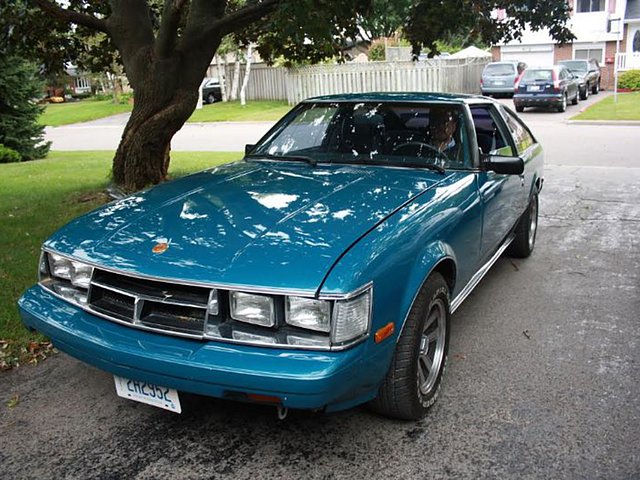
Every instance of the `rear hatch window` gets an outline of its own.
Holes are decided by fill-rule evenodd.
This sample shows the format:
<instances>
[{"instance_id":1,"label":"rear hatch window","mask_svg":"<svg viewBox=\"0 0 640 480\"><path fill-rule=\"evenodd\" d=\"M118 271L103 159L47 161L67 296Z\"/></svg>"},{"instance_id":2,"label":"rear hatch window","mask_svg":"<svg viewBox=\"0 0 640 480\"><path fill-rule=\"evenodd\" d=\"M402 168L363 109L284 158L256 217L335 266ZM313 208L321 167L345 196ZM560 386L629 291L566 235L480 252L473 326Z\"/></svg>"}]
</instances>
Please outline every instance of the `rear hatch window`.
<instances>
[{"instance_id":1,"label":"rear hatch window","mask_svg":"<svg viewBox=\"0 0 640 480\"><path fill-rule=\"evenodd\" d=\"M515 66L511 64L490 64L485 67L483 74L487 76L501 76L514 75L516 72Z\"/></svg>"},{"instance_id":2,"label":"rear hatch window","mask_svg":"<svg viewBox=\"0 0 640 480\"><path fill-rule=\"evenodd\" d=\"M527 69L524 74L522 78L521 82L528 82L526 83L535 82L553 82L552 70L548 69Z\"/></svg>"}]
</instances>

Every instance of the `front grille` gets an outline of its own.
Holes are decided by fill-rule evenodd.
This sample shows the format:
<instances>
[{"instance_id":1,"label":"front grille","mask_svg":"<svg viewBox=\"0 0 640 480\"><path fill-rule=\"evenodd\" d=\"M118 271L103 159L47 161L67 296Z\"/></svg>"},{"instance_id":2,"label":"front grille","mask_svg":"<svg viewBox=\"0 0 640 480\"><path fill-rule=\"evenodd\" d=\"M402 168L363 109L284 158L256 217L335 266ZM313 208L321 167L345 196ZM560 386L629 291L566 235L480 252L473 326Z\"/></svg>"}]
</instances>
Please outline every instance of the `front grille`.
<instances>
[{"instance_id":1,"label":"front grille","mask_svg":"<svg viewBox=\"0 0 640 480\"><path fill-rule=\"evenodd\" d=\"M88 300L89 307L99 313L136 325L165 330L171 332L195 335L203 335L208 317L208 307L211 295L215 290L210 288L167 283L156 281L136 278L95 269L93 275Z\"/></svg>"},{"instance_id":2,"label":"front grille","mask_svg":"<svg viewBox=\"0 0 640 480\"><path fill-rule=\"evenodd\" d=\"M329 333L311 331L287 324L284 320L284 295L272 295L276 308L276 325L271 327L254 325L235 320L230 316L229 291L215 288L164 281L144 279L94 268L86 303L82 307L105 318L138 328L173 335L202 339L263 346L308 349L331 349ZM59 280L43 282L45 288L53 289L51 285ZM217 299L217 308L210 308Z\"/></svg>"}]
</instances>

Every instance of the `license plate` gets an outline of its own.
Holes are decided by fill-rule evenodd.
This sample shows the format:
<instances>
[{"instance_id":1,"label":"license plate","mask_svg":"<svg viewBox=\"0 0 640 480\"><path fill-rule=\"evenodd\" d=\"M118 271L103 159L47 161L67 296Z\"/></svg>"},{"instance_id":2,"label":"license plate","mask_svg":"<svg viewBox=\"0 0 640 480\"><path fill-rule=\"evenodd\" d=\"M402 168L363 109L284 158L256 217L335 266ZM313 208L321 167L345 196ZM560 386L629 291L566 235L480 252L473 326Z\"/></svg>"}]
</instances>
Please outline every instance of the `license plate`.
<instances>
[{"instance_id":1,"label":"license plate","mask_svg":"<svg viewBox=\"0 0 640 480\"><path fill-rule=\"evenodd\" d=\"M128 379L117 376L114 376L115 385L118 396L168 410L177 413L181 413L181 407L179 399L178 392L174 389L143 382Z\"/></svg>"},{"instance_id":2,"label":"license plate","mask_svg":"<svg viewBox=\"0 0 640 480\"><path fill-rule=\"evenodd\" d=\"M541 87L537 85L529 85L527 88L528 91L536 92L541 90Z\"/></svg>"},{"instance_id":3,"label":"license plate","mask_svg":"<svg viewBox=\"0 0 640 480\"><path fill-rule=\"evenodd\" d=\"M494 81L494 84L497 85L503 85L506 83L503 81Z\"/></svg>"}]
</instances>

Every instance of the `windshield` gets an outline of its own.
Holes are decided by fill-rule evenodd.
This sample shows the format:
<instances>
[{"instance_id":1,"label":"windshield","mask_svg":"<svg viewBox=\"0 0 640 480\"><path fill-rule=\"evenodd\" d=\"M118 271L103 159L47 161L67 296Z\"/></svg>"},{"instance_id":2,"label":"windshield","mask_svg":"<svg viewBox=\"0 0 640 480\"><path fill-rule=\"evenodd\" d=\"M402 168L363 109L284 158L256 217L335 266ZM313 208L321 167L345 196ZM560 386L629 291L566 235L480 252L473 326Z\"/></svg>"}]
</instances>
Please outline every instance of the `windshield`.
<instances>
[{"instance_id":1,"label":"windshield","mask_svg":"<svg viewBox=\"0 0 640 480\"><path fill-rule=\"evenodd\" d=\"M464 124L463 112L460 106L439 104L369 102L365 103L347 102L330 103L329 102L304 103L282 122L265 141L254 148L250 157L287 158L315 163L340 163L403 166L413 168L467 168L471 166Z\"/></svg>"},{"instance_id":2,"label":"windshield","mask_svg":"<svg viewBox=\"0 0 640 480\"><path fill-rule=\"evenodd\" d=\"M512 64L503 63L501 64L498 63L494 64L488 64L484 70L484 74L490 76L497 76L514 75L516 72L516 67Z\"/></svg>"},{"instance_id":3,"label":"windshield","mask_svg":"<svg viewBox=\"0 0 640 480\"><path fill-rule=\"evenodd\" d=\"M564 61L559 63L565 66L572 71L577 72L587 72L588 68L587 62L583 61Z\"/></svg>"},{"instance_id":4,"label":"windshield","mask_svg":"<svg viewBox=\"0 0 640 480\"><path fill-rule=\"evenodd\" d=\"M553 81L552 69L527 69L524 74L522 80Z\"/></svg>"}]
</instances>

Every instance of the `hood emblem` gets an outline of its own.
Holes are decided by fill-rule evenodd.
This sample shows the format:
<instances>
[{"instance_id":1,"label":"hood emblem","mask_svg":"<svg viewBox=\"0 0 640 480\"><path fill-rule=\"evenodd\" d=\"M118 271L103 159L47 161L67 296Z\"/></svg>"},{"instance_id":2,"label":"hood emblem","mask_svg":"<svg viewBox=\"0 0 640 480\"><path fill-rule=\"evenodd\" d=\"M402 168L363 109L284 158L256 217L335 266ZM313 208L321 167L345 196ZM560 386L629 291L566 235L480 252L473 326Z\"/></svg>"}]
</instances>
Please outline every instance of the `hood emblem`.
<instances>
[{"instance_id":1,"label":"hood emblem","mask_svg":"<svg viewBox=\"0 0 640 480\"><path fill-rule=\"evenodd\" d=\"M165 252L169 247L169 243L165 242L159 242L152 248L152 252L155 254L160 254Z\"/></svg>"}]
</instances>

